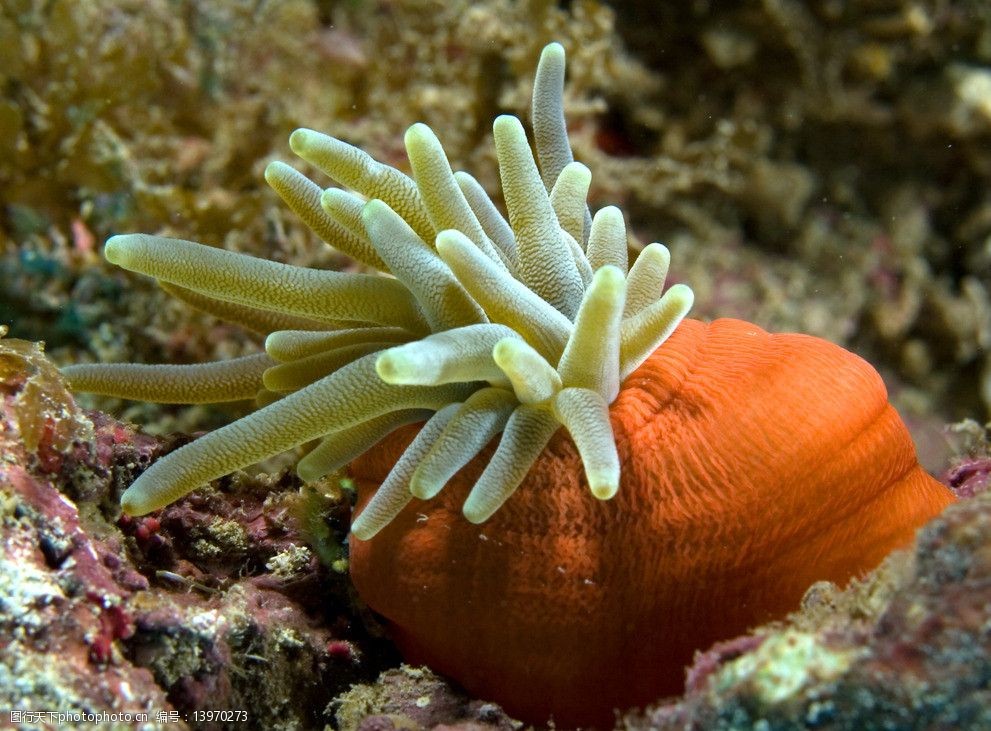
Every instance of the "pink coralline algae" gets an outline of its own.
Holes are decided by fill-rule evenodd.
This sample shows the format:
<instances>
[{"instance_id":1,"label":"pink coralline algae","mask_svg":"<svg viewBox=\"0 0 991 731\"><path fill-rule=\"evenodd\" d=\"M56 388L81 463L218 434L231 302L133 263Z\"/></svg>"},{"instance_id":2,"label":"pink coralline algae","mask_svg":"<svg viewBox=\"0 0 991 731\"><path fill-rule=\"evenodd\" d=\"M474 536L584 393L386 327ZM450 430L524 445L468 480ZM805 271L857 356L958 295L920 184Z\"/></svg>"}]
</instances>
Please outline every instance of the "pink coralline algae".
<instances>
[{"instance_id":1,"label":"pink coralline algae","mask_svg":"<svg viewBox=\"0 0 991 731\"><path fill-rule=\"evenodd\" d=\"M122 661L121 643L134 629L125 604L131 595L148 587L148 580L121 558L121 544L112 536L94 538L75 503L59 490L64 475L75 474L81 490L106 480L112 462L102 462L92 442L103 430L78 409L37 344L0 338L0 454L0 544L0 672L19 678L17 683L0 684L0 706L11 708L136 712L152 707L170 709L166 696L149 671ZM137 457L134 444L128 456Z\"/></svg>"},{"instance_id":2,"label":"pink coralline algae","mask_svg":"<svg viewBox=\"0 0 991 731\"><path fill-rule=\"evenodd\" d=\"M100 631L90 639L90 657L94 662L105 664L111 661L113 644L117 640L130 638L134 633L134 624L133 619L130 615L120 604L108 602L96 592L89 591L86 595L89 600L100 607L101 611L99 615Z\"/></svg>"},{"instance_id":3,"label":"pink coralline algae","mask_svg":"<svg viewBox=\"0 0 991 731\"><path fill-rule=\"evenodd\" d=\"M157 455L174 447L182 438L154 439L102 414L80 410L38 344L0 338L0 544L0 677L17 678L17 682L0 682L0 707L7 709L57 709L69 712L146 712L153 723L159 713L177 713L170 728L182 729L193 711L223 708L246 710L250 727L314 728L326 725L331 699L354 682L371 679L381 666L371 642L360 647L347 602L344 578L325 571L300 536L297 484L293 479L253 481L243 477L237 493L200 492L159 515L119 521L118 496ZM347 525L347 505L339 504L337 521Z\"/></svg>"},{"instance_id":4,"label":"pink coralline algae","mask_svg":"<svg viewBox=\"0 0 991 731\"><path fill-rule=\"evenodd\" d=\"M947 471L944 479L959 498L970 498L985 492L991 487L991 457L983 456L967 457Z\"/></svg>"}]
</instances>

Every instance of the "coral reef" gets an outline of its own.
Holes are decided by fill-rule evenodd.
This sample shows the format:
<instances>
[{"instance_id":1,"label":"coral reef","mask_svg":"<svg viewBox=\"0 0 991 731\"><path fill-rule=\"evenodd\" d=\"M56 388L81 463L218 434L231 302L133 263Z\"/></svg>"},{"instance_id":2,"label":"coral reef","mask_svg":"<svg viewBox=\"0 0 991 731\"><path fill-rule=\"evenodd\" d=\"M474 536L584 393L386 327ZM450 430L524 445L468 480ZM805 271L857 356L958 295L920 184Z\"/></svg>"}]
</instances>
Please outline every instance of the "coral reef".
<instances>
[{"instance_id":1,"label":"coral reef","mask_svg":"<svg viewBox=\"0 0 991 731\"><path fill-rule=\"evenodd\" d=\"M2 592L5 642L0 647L0 683L6 707L16 709L57 708L66 712L176 712L176 719L229 702L272 728L307 729L334 722L341 728L516 728L492 703L468 700L425 670L393 669L368 686L375 675L398 662L384 643L362 633L341 579L315 565L297 531L311 531L315 512L321 518L323 549L342 539L348 521L346 501L304 496L306 511L290 477L234 477L210 491L189 496L152 519L115 521L117 498L138 471L177 441L153 439L98 413L79 411L37 345L0 339L3 405L0 539L5 559ZM691 669L686 698L623 717L620 728L734 729L770 719L775 727L870 728L979 727L990 719L986 699L990 651L985 630L988 579L989 447L984 430L972 422L955 428L961 447L949 477L968 498L926 527L912 553L895 554L876 572L842 592L825 583L811 588L798 615L702 653ZM49 423L32 453L26 449L18 428L23 424ZM33 399L31 393L55 394L55 399ZM25 420L28 401L38 412Z\"/></svg>"},{"instance_id":2,"label":"coral reef","mask_svg":"<svg viewBox=\"0 0 991 731\"><path fill-rule=\"evenodd\" d=\"M147 670L119 662L119 642L134 635L133 618L126 609L126 597L148 585L146 578L118 559L121 548L112 538L102 541L84 530L85 518L57 487L62 477L73 473L78 462L93 460L90 468L81 469L74 483L83 491L95 481L92 470L103 468L119 434L112 429L100 429L79 412L55 369L35 344L0 338L0 356L3 429L0 433L0 540L3 546L0 570L0 691L4 708L36 711L140 713L151 708L169 709L165 695ZM139 438L119 449L135 462L149 459L148 444Z\"/></svg>"},{"instance_id":3,"label":"coral reef","mask_svg":"<svg viewBox=\"0 0 991 731\"><path fill-rule=\"evenodd\" d=\"M772 328L815 333L854 347L913 386L895 395L899 405L918 411L937 409L950 420L971 416L974 402L991 409L988 353L991 340L989 217L991 114L991 16L985 3L902 0L862 4L763 0L754 3L702 4L615 3L617 30L632 55L649 68L656 90L636 100L613 99L604 125L625 149L623 156L577 142L577 155L594 170L599 181L610 178L633 198L626 206L639 214L639 221L671 246L679 271L695 287L701 312L708 315L733 313ZM681 241L699 255L686 258L678 246Z\"/></svg>"},{"instance_id":4,"label":"coral reef","mask_svg":"<svg viewBox=\"0 0 991 731\"><path fill-rule=\"evenodd\" d=\"M270 199L252 182L271 151L270 140L284 138L297 116L333 116L349 105L329 84L275 103L312 50L319 28L317 8L309 1L200 3L122 0L102 4L16 0L0 8L0 82L4 89L0 118L5 148L0 158L0 321L13 326L17 336L48 341L49 352L103 358L123 355L183 361L208 356L234 357L256 347L236 329L217 327L182 307L171 306L151 287L124 288L120 277L100 267L97 242L122 227L166 225L217 243L227 237L232 225L240 232L226 241L231 247L263 245L288 257L305 250L300 232L285 231ZM143 410L149 421L161 418L163 431L209 425L211 414ZM105 305L127 291L125 314L114 318ZM113 317L119 326L112 331L101 326ZM240 73L246 64L253 68L249 82Z\"/></svg>"},{"instance_id":5,"label":"coral reef","mask_svg":"<svg viewBox=\"0 0 991 731\"><path fill-rule=\"evenodd\" d=\"M209 492L143 520L120 519L116 504L123 489L158 455L176 447L177 439L155 440L97 412L82 412L75 404L56 370L36 344L0 338L2 413L0 487L2 562L0 566L0 689L7 723L9 710L76 713L63 723L77 727L150 728L181 720L170 727L215 728L194 712L223 709L243 711L253 727L307 729L321 726L332 718L323 712L335 694L370 678L395 657L382 643L366 637L353 617L344 576L324 570L307 544L307 522L319 520L338 546L347 524L348 505L339 500L307 498L305 517L297 483L289 478L236 478L229 486Z\"/></svg>"},{"instance_id":6,"label":"coral reef","mask_svg":"<svg viewBox=\"0 0 991 731\"><path fill-rule=\"evenodd\" d=\"M339 731L388 731L409 728L449 728L468 729L488 728L494 731L514 731L522 728L522 724L511 719L495 704L470 700L427 669L404 666L384 672L373 684L356 686L335 701L335 720Z\"/></svg>"},{"instance_id":7,"label":"coral reef","mask_svg":"<svg viewBox=\"0 0 991 731\"><path fill-rule=\"evenodd\" d=\"M506 217L470 174L453 171L440 141L425 123L411 125L404 139L412 177L331 136L300 128L290 138L294 152L352 191L321 187L283 162L270 163L265 177L292 210L328 244L390 277L291 266L173 238L136 234L116 235L104 245L108 261L157 279L165 290L211 314L266 335L265 353L196 365L78 364L62 369L75 390L166 403L210 403L254 398L260 409L189 444L148 468L120 498L125 514L138 517L165 507L209 481L319 438L321 442L300 460L296 472L308 483L351 465L359 487L359 512L351 526L351 576L361 597L385 617L404 656L442 671L474 693L489 695L528 721L601 726L613 711L677 690L690 653L789 610L809 583L823 578L841 582L873 566L952 500L950 492L926 473L877 373L865 361L821 338L770 334L740 320L683 321L693 295L684 283L665 289L670 254L660 243L645 247L630 266L625 219L614 205L588 211L590 171L573 159L564 114L565 50L555 42L542 50L532 92L533 151L519 118L502 114L492 123ZM449 482L458 488L465 524L438 495ZM244 538L226 521L211 527L245 550ZM423 423L412 442L401 430L409 423ZM633 564L619 558L624 548L638 558ZM563 426L572 442L553 439Z\"/></svg>"},{"instance_id":8,"label":"coral reef","mask_svg":"<svg viewBox=\"0 0 991 731\"><path fill-rule=\"evenodd\" d=\"M456 3L426 2L315 3L308 0L227 1L222 3L115 0L100 5L20 0L0 8L0 39L5 53L0 80L6 90L0 122L11 155L0 155L0 250L1 254L0 322L16 323L17 336L49 340L49 348L86 348L95 359L188 362L243 354L248 343L236 330L220 328L135 281L125 290L129 313L112 334L96 332L109 313L105 305L122 279L92 266L94 243L122 230L148 230L301 264L340 265L260 182L268 160L289 157L285 142L291 130L304 124L344 137L388 162L402 146L395 133L414 118L442 127L454 121L448 153L459 166L477 149L489 160L487 182L495 180L488 123L502 109L522 112L527 104L529 77L540 48L552 37L590 49L580 57L588 60L609 40L609 13L593 3L581 3L570 13L543 2L475 4L469 13ZM522 31L535 23L548 29L538 37ZM511 105L500 99L512 84Z\"/></svg>"}]
</instances>

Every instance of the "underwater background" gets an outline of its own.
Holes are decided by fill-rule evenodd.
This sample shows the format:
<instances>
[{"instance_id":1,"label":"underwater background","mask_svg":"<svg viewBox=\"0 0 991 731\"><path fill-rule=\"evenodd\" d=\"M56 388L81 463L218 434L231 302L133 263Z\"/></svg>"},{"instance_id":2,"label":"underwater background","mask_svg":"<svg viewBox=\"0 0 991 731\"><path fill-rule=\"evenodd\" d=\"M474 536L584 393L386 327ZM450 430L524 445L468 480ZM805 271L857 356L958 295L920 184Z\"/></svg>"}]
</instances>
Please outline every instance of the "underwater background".
<instances>
[{"instance_id":1,"label":"underwater background","mask_svg":"<svg viewBox=\"0 0 991 731\"><path fill-rule=\"evenodd\" d=\"M0 351L5 409L0 616L0 707L42 710L175 710L191 728L245 727L242 721L192 717L193 710L248 708L249 727L365 729L457 723L513 727L497 707L466 699L424 670L400 669L394 648L360 619L341 570L348 515L338 493L303 492L276 459L262 476L232 478L245 496L234 508L207 495L155 518L117 520L110 499L138 468L185 436L155 439L126 425L138 421L152 434L190 433L224 424L239 407L168 406L68 396L51 362L202 362L256 352L258 338L195 311L102 259L102 242L115 233L145 232L206 243L294 264L327 268L358 266L320 243L263 182L264 167L274 159L302 165L288 150L289 133L301 125L342 138L388 164L408 170L401 136L412 121L426 122L438 133L455 168L471 169L490 193L499 194L490 120L505 112L527 118L533 68L544 44L559 40L569 51L565 107L576 157L593 171L590 206L620 205L641 245L658 240L672 249L672 279L695 289L694 318L739 317L771 331L812 333L849 348L877 366L916 441L922 464L967 496L981 494L991 472L985 427L991 405L991 5L982 0L743 0L732 2L483 2L279 0L1 0L0 25L0 323L10 327ZM814 587L801 615L700 657L684 699L625 719L627 728L851 728L977 728L988 722L991 503L979 496L952 509L925 530L915 551L894 557L873 577L846 590ZM124 423L79 410L102 409ZM8 338L45 343L43 352Z\"/></svg>"}]
</instances>

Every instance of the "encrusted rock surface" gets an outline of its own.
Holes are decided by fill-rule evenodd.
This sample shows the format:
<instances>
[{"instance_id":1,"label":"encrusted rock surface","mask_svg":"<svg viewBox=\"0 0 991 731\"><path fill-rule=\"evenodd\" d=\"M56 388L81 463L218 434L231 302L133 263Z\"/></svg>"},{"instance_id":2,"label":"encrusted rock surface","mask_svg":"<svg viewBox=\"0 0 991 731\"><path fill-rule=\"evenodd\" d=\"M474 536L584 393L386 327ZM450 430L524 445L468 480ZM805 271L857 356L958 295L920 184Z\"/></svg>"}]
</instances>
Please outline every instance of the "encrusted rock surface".
<instances>
[{"instance_id":1,"label":"encrusted rock surface","mask_svg":"<svg viewBox=\"0 0 991 731\"><path fill-rule=\"evenodd\" d=\"M426 668L415 668L405 665L399 668L386 671L372 684L357 685L337 700L335 718L339 731L392 731L396 729L427 728L459 729L463 731L486 728L496 731L516 731L522 728L522 724L511 719L495 704L468 698Z\"/></svg>"},{"instance_id":2,"label":"encrusted rock surface","mask_svg":"<svg viewBox=\"0 0 991 731\"><path fill-rule=\"evenodd\" d=\"M366 638L353 618L344 575L323 568L316 553L339 562L341 526L347 524L347 503L308 493L302 497L293 478L236 477L213 491L203 491L149 518L122 519L116 501L138 471L182 440L149 438L102 414L79 410L39 345L0 338L0 391L3 425L0 444L0 704L4 709L74 713L146 713L148 728L171 720L170 728L246 728L319 729L333 717L328 705L335 695L397 660L380 641ZM246 722L208 723L195 711L244 710ZM134 722L104 717L100 727L136 728Z\"/></svg>"},{"instance_id":3,"label":"encrusted rock surface","mask_svg":"<svg viewBox=\"0 0 991 731\"><path fill-rule=\"evenodd\" d=\"M401 161L401 131L417 118L436 126L456 165L495 181L488 126L494 113L525 111L535 53L553 37L569 46L568 114L580 155L594 170L596 204L625 203L635 229L672 245L678 278L692 282L702 315L741 315L771 329L799 329L854 345L909 384L891 392L911 427L991 406L991 320L988 281L991 13L985 0L894 0L882 3L612 3L618 19L602 3L426 2L188 2L128 0L76 4L17 0L0 8L0 76L10 91L0 103L0 319L22 337L46 337L52 349L101 360L192 361L235 356L257 347L249 338L177 305L102 264L99 245L111 232L152 229L300 264L342 265L339 257L316 246L261 182L261 168L272 156L288 160L287 132L302 124L345 136L385 161ZM105 711L250 709L251 724L290 729L368 723L368 728L504 724L502 716L467 711L471 701L430 702L430 715L407 714L409 699L457 696L434 676L391 670L379 681L335 703L337 694L398 664L387 644L364 633L341 570L347 503L297 491L294 478L236 475L149 518L119 521L117 498L139 470L186 438L153 439L100 413L80 411L34 344L0 339L0 707ZM684 697L621 720L627 728L966 728L986 721L991 603L987 570L990 459L985 444L958 461L945 477L964 500L925 530L918 546L846 592L818 585L793 621L721 644L698 657ZM201 429L219 419L205 410L131 405L132 419L168 428ZM942 468L946 456L938 450L924 464Z\"/></svg>"},{"instance_id":4,"label":"encrusted rock surface","mask_svg":"<svg viewBox=\"0 0 991 731\"><path fill-rule=\"evenodd\" d=\"M125 428L101 418L94 423L78 411L40 347L24 341L0 340L0 393L4 428L0 434L0 603L0 706L15 710L77 712L150 712L170 709L164 690L156 683L151 672L123 660L120 641L134 636L135 624L126 602L129 596L148 587L148 580L120 558L123 549L117 536L88 530L77 506L56 487L65 475L76 474L79 491L88 493L95 481L106 480L114 462L133 465L149 459L152 445Z\"/></svg>"}]
</instances>

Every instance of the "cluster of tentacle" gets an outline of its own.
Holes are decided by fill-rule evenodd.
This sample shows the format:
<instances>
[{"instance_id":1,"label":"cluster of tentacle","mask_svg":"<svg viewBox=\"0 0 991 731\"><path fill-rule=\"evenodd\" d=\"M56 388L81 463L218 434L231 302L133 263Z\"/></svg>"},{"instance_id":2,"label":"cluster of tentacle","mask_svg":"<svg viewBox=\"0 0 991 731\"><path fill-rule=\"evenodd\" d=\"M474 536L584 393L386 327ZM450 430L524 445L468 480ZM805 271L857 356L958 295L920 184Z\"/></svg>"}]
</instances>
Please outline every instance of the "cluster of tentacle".
<instances>
[{"instance_id":1,"label":"cluster of tentacle","mask_svg":"<svg viewBox=\"0 0 991 731\"><path fill-rule=\"evenodd\" d=\"M471 175L453 171L435 134L424 124L413 124L404 137L413 177L377 162L352 145L307 129L296 130L290 140L293 151L345 187L323 189L285 163L271 163L265 177L292 210L327 243L390 276L345 273L290 266L185 241L145 235L115 236L104 247L108 261L157 279L166 290L195 307L267 335L264 353L224 362L190 365L73 365L64 370L75 389L143 400L183 403L257 399L260 409L175 451L149 468L122 496L123 509L130 514L147 513L220 476L315 439L323 440L298 463L298 475L308 482L339 469L405 423L427 421L352 528L359 538L371 538L414 497L427 499L437 494L454 474L501 432L498 446L463 506L470 521L484 522L510 497L555 431L563 424L580 452L591 493L605 500L618 490L621 470L607 410L622 382L671 333L692 304L691 290L682 284L663 291L670 256L661 244L649 244L629 269L625 224L620 210L607 206L590 217L586 201L591 172L573 159L563 117L564 50L554 43L543 50L534 86L532 111L536 161L519 119L504 115L494 121L494 137L508 221Z\"/></svg>"}]
</instances>

